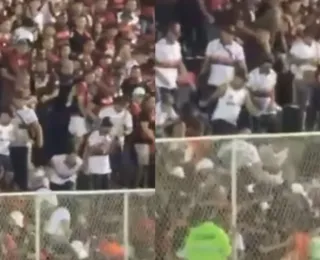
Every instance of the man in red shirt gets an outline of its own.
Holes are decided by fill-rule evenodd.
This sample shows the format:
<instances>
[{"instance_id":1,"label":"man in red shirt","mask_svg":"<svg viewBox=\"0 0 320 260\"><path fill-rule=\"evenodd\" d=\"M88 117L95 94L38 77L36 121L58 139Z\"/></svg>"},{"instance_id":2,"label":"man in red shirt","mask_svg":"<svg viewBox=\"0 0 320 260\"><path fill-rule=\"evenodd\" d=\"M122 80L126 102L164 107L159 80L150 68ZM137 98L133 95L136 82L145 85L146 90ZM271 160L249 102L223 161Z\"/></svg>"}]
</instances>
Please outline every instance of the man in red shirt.
<instances>
[{"instance_id":1,"label":"man in red shirt","mask_svg":"<svg viewBox=\"0 0 320 260\"><path fill-rule=\"evenodd\" d=\"M18 40L13 48L9 49L5 52L3 54L1 58L1 76L2 81L1 100L1 107L9 107L13 94L15 86L16 78L19 72L24 70L28 68L30 64L30 43L26 40Z\"/></svg>"}]
</instances>

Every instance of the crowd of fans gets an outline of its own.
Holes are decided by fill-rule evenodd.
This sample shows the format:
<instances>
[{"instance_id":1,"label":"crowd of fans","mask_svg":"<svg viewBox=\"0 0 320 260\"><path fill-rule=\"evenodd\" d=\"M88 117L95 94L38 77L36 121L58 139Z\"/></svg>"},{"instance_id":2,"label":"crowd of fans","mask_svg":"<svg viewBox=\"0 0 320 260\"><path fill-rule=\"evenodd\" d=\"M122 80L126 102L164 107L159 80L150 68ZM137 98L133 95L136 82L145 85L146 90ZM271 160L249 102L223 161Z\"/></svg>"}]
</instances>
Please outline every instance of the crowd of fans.
<instances>
[{"instance_id":1,"label":"crowd of fans","mask_svg":"<svg viewBox=\"0 0 320 260\"><path fill-rule=\"evenodd\" d=\"M204 0L190 1L185 5L180 1L165 1L159 7L159 20L158 41L156 45L156 82L157 90L161 96L157 115L160 120L157 126L159 136L185 135L190 136L209 134L232 134L248 128L252 133L262 133L311 131L318 128L318 93L319 77L318 8L317 3L296 1L222 1L215 10L209 9ZM173 10L170 19L162 13L165 8ZM193 19L187 19L192 15ZM174 108L175 113L170 109Z\"/></svg>"},{"instance_id":2,"label":"crowd of fans","mask_svg":"<svg viewBox=\"0 0 320 260\"><path fill-rule=\"evenodd\" d=\"M231 141L210 139L203 141L182 138L189 137L235 134L294 132L319 130L319 108L319 3L315 1L277 0L245 1L215 0L192 0L186 1L168 0L159 2L156 9L157 39L155 54L155 82L157 94L156 115L156 135L159 139L156 149L156 165L158 209L156 251L159 259L206 259L203 249L198 258L191 258L188 249L188 235L191 228L207 221L212 221L230 234L230 239L239 259L318 259L319 195L319 138L272 138ZM231 186L231 169L237 173L237 225L232 227ZM232 145L236 145L236 167L231 166ZM167 137L182 137L179 141L159 140ZM225 255L218 259L229 259ZM200 247L206 245L199 242Z\"/></svg>"},{"instance_id":3,"label":"crowd of fans","mask_svg":"<svg viewBox=\"0 0 320 260\"><path fill-rule=\"evenodd\" d=\"M155 90L153 81L154 25L154 6L152 1L120 0L77 1L57 0L31 0L29 1L4 1L0 2L1 73L0 110L1 167L3 171L2 190L35 190L46 186L53 190L92 189L104 189L122 187L154 187L154 178L153 161Z\"/></svg>"},{"instance_id":4,"label":"crowd of fans","mask_svg":"<svg viewBox=\"0 0 320 260\"><path fill-rule=\"evenodd\" d=\"M143 260L154 259L153 241L154 237L154 199L152 192L143 196L134 194L130 198L130 206L128 211L130 215L129 224L128 250L126 252L125 247L123 217L123 197L116 194L107 196L83 196L49 195L41 197L40 226L40 234L36 234L37 230L35 221L34 198L22 198L13 197L1 200L0 207L3 214L0 220L1 259L8 260L36 260L36 236L40 235L40 260L102 260L111 259L120 260L124 258L127 253L130 259L138 259Z\"/></svg>"},{"instance_id":5,"label":"crowd of fans","mask_svg":"<svg viewBox=\"0 0 320 260\"><path fill-rule=\"evenodd\" d=\"M35 239L40 235L41 259L88 259L123 259L125 254L124 243L123 217L124 194L73 197L50 195L51 191L120 189L125 188L154 187L155 92L154 81L154 43L155 39L154 2L146 0L98 0L94 1L78 0L8 0L0 1L0 192L25 191L37 191L49 193L41 196L40 209L40 234L36 233L35 197L31 196L1 197L0 240L0 259L9 260L35 259ZM132 195L130 199L129 250L130 259L153 259L154 215L152 196Z\"/></svg>"}]
</instances>

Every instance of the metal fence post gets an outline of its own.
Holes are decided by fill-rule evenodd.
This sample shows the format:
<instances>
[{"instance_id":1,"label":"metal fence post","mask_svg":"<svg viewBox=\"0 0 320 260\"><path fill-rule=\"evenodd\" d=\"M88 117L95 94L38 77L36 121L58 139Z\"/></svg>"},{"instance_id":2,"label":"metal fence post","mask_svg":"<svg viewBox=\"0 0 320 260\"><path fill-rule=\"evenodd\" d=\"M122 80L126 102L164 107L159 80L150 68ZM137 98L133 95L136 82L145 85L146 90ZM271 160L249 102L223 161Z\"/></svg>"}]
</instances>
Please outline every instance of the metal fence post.
<instances>
[{"instance_id":1,"label":"metal fence post","mask_svg":"<svg viewBox=\"0 0 320 260\"><path fill-rule=\"evenodd\" d=\"M236 237L237 219L237 160L236 156L237 152L236 153L237 148L237 144L236 139L232 139L231 163L231 199L232 211L231 220L232 240L232 260L237 260Z\"/></svg>"},{"instance_id":2,"label":"metal fence post","mask_svg":"<svg viewBox=\"0 0 320 260\"><path fill-rule=\"evenodd\" d=\"M130 249L129 234L129 194L125 192L124 195L123 214L124 221L123 226L123 240L125 251L125 256L124 260L129 260Z\"/></svg>"},{"instance_id":3,"label":"metal fence post","mask_svg":"<svg viewBox=\"0 0 320 260\"><path fill-rule=\"evenodd\" d=\"M41 222L40 224L41 218L41 201L40 196L42 195L36 195L35 198L35 250L36 260L40 260L41 258L41 247L40 243L41 239Z\"/></svg>"}]
</instances>

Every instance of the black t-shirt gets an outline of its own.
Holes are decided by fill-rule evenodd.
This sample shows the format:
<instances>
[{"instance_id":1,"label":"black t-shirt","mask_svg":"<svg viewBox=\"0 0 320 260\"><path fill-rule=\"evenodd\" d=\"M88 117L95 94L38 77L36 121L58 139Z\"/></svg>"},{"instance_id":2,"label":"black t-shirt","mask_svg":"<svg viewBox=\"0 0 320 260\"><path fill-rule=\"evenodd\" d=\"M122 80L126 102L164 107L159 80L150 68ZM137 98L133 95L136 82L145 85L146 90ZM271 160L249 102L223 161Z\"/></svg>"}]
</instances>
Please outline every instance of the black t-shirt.
<instances>
[{"instance_id":1,"label":"black t-shirt","mask_svg":"<svg viewBox=\"0 0 320 260\"><path fill-rule=\"evenodd\" d=\"M249 71L256 68L261 65L265 61L268 56L266 52L263 48L254 37L247 36L244 40L244 44L243 46L245 54L246 62Z\"/></svg>"},{"instance_id":2,"label":"black t-shirt","mask_svg":"<svg viewBox=\"0 0 320 260\"><path fill-rule=\"evenodd\" d=\"M59 81L57 75L53 74L47 74L43 75L36 73L35 73L32 78L32 87L34 91L34 93L40 101L42 97L47 95L51 95L58 87L59 89ZM52 106L55 102L55 99L51 99L44 102L39 102L37 106L37 111L42 110L43 112L46 110L50 110Z\"/></svg>"},{"instance_id":3,"label":"black t-shirt","mask_svg":"<svg viewBox=\"0 0 320 260\"><path fill-rule=\"evenodd\" d=\"M60 85L58 98L57 96L56 101L56 108L59 110L64 109L69 95L71 90L75 83L74 76L72 75L68 75L60 74L59 77L59 83Z\"/></svg>"},{"instance_id":4,"label":"black t-shirt","mask_svg":"<svg viewBox=\"0 0 320 260\"><path fill-rule=\"evenodd\" d=\"M129 78L125 80L124 81L121 86L122 91L124 96L131 98L132 96L132 94L135 88L140 87L145 88L143 89L147 90L147 86L145 82L136 82L130 78Z\"/></svg>"},{"instance_id":5,"label":"black t-shirt","mask_svg":"<svg viewBox=\"0 0 320 260\"><path fill-rule=\"evenodd\" d=\"M141 127L141 123L143 122L147 122L148 124L148 128L154 132L155 132L155 122L154 118L151 114L150 112L145 111L141 111L139 115L134 123L135 128L134 131L134 138L133 138L135 143L151 144L155 141L154 140L150 140L145 136Z\"/></svg>"},{"instance_id":6,"label":"black t-shirt","mask_svg":"<svg viewBox=\"0 0 320 260\"><path fill-rule=\"evenodd\" d=\"M59 88L59 81L58 77L54 74L47 74L43 75L36 73L35 72L32 78L32 87L34 91L34 93L37 97L39 100L42 96L51 94L58 86Z\"/></svg>"},{"instance_id":7,"label":"black t-shirt","mask_svg":"<svg viewBox=\"0 0 320 260\"><path fill-rule=\"evenodd\" d=\"M83 47L85 43L85 42L91 38L89 34L85 32L86 33L81 34L77 31L73 31L72 36L70 39L70 46L72 51L77 54L81 54L83 51Z\"/></svg>"},{"instance_id":8,"label":"black t-shirt","mask_svg":"<svg viewBox=\"0 0 320 260\"><path fill-rule=\"evenodd\" d=\"M155 0L140 0L140 5L143 6L153 6L151 7L155 6Z\"/></svg>"}]
</instances>

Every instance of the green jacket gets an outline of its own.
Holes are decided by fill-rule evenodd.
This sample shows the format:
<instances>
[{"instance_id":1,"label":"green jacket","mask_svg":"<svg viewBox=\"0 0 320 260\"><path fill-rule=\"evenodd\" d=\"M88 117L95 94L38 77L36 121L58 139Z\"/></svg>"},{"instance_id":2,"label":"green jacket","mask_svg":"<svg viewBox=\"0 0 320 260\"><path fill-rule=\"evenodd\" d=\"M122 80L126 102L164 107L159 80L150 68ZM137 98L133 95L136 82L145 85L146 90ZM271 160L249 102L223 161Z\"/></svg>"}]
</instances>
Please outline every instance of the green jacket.
<instances>
[{"instance_id":1,"label":"green jacket","mask_svg":"<svg viewBox=\"0 0 320 260\"><path fill-rule=\"evenodd\" d=\"M185 256L187 260L227 260L230 255L231 255L232 249L229 236L223 229L216 225L212 222L205 222L195 227L191 228L186 240L185 249L184 247Z\"/></svg>"}]
</instances>

